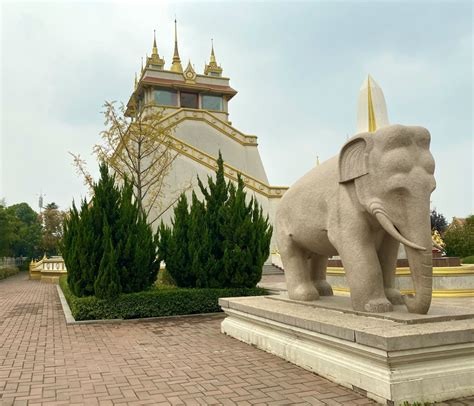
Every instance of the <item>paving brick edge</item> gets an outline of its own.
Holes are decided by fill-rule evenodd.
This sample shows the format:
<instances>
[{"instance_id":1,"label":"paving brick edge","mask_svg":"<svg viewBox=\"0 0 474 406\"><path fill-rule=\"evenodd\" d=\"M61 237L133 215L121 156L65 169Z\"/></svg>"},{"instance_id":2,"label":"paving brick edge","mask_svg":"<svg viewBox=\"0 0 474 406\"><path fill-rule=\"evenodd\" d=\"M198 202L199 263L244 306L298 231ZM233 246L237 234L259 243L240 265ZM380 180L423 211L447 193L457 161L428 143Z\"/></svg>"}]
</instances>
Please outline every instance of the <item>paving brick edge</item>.
<instances>
[{"instance_id":1,"label":"paving brick edge","mask_svg":"<svg viewBox=\"0 0 474 406\"><path fill-rule=\"evenodd\" d=\"M208 313L204 313L184 315L176 315L170 316L154 317L131 319L108 319L86 320L82 320L76 321L72 313L62 290L59 285L56 285L57 290L61 304L64 315L66 320L66 324L106 324L129 323L133 323L148 322L157 321L165 319L177 319L195 317L207 317L224 318L226 313L220 312Z\"/></svg>"}]
</instances>

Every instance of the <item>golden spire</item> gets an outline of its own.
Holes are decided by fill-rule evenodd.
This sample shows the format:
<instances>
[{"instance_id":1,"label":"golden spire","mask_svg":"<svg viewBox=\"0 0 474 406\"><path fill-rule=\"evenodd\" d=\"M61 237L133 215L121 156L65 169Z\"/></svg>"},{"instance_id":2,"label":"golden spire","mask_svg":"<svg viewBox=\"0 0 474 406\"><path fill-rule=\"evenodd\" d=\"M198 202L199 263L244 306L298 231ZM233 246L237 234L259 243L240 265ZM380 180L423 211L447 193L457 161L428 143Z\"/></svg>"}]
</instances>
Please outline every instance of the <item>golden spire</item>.
<instances>
[{"instance_id":1,"label":"golden spire","mask_svg":"<svg viewBox=\"0 0 474 406\"><path fill-rule=\"evenodd\" d=\"M136 89L138 84L137 75L135 71L134 85L134 89Z\"/></svg>"},{"instance_id":2,"label":"golden spire","mask_svg":"<svg viewBox=\"0 0 474 406\"><path fill-rule=\"evenodd\" d=\"M156 54L157 56L158 54L158 53L156 41L156 30L154 30L154 38L152 52L152 56Z\"/></svg>"},{"instance_id":3,"label":"golden spire","mask_svg":"<svg viewBox=\"0 0 474 406\"><path fill-rule=\"evenodd\" d=\"M176 72L182 73L183 69L181 63L178 50L177 31L177 21L175 18L175 38L174 53L172 61L172 65L170 69L171 71Z\"/></svg>"},{"instance_id":4,"label":"golden spire","mask_svg":"<svg viewBox=\"0 0 474 406\"><path fill-rule=\"evenodd\" d=\"M375 115L373 103L372 99L371 86L370 79L370 75L368 75L368 128L369 132L373 132L377 130Z\"/></svg>"},{"instance_id":5,"label":"golden spire","mask_svg":"<svg viewBox=\"0 0 474 406\"><path fill-rule=\"evenodd\" d=\"M142 74L144 69L143 62L143 57L141 57L141 74Z\"/></svg>"},{"instance_id":6,"label":"golden spire","mask_svg":"<svg viewBox=\"0 0 474 406\"><path fill-rule=\"evenodd\" d=\"M150 63L159 69L163 69L165 63L164 59L160 58L158 52L156 41L156 30L154 30L154 38L151 57L146 59L147 63L147 67Z\"/></svg>"},{"instance_id":7,"label":"golden spire","mask_svg":"<svg viewBox=\"0 0 474 406\"><path fill-rule=\"evenodd\" d=\"M211 53L210 60L209 64L205 64L204 74L206 75L217 76L221 76L222 74L223 69L217 64L214 51L213 44L213 39L211 39Z\"/></svg>"},{"instance_id":8,"label":"golden spire","mask_svg":"<svg viewBox=\"0 0 474 406\"><path fill-rule=\"evenodd\" d=\"M214 50L213 45L213 39L211 39L211 51L210 64L217 64L216 62Z\"/></svg>"}]
</instances>

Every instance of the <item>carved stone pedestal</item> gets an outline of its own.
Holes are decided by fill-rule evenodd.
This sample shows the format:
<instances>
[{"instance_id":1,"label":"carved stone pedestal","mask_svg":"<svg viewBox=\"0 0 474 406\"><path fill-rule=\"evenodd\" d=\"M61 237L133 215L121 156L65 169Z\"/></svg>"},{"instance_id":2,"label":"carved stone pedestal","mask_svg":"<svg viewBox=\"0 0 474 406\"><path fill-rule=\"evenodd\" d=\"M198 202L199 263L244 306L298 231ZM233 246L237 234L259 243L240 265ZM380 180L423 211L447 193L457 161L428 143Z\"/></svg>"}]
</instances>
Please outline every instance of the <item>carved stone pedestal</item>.
<instances>
[{"instance_id":1,"label":"carved stone pedestal","mask_svg":"<svg viewBox=\"0 0 474 406\"><path fill-rule=\"evenodd\" d=\"M231 298L220 299L220 305L227 315L221 326L222 332L280 357L378 401L391 405L406 402L432 402L474 395L474 308L432 306L428 315L409 314L402 306L397 306L394 313L372 314L353 311L350 305L350 299L345 297L324 297L320 300L308 303L292 301L282 296Z\"/></svg>"}]
</instances>

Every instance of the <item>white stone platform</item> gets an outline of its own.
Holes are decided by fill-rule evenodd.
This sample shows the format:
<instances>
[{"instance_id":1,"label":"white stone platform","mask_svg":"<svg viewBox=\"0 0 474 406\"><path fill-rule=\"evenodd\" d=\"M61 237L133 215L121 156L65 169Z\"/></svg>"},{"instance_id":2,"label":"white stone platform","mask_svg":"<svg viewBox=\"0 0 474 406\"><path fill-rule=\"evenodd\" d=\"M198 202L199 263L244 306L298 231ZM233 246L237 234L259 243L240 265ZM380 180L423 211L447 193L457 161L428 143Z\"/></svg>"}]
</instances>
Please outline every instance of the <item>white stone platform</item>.
<instances>
[{"instance_id":1,"label":"white stone platform","mask_svg":"<svg viewBox=\"0 0 474 406\"><path fill-rule=\"evenodd\" d=\"M220 305L227 315L221 326L222 332L278 356L340 384L358 391L375 400L391 405L405 402L433 402L474 395L474 307L446 307L434 305L428 315L415 315L407 313L403 306L396 306L396 312L373 314L353 311L350 306L350 299L345 297L325 297L310 303L292 301L282 295L274 296L220 299Z\"/></svg>"}]
</instances>

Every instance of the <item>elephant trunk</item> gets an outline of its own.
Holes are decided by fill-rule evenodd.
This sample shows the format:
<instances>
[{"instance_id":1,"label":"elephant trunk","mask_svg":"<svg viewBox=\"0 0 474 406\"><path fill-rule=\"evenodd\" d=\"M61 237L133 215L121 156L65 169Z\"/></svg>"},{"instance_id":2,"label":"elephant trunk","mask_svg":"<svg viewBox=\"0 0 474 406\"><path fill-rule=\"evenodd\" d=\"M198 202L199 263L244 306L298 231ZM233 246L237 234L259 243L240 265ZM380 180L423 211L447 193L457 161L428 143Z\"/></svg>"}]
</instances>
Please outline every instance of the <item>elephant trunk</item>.
<instances>
[{"instance_id":1,"label":"elephant trunk","mask_svg":"<svg viewBox=\"0 0 474 406\"><path fill-rule=\"evenodd\" d=\"M432 296L432 255L431 251L417 251L412 248L406 247L407 255L410 267L411 274L415 290L415 296L404 296L405 303L409 312L412 313L426 314L430 307Z\"/></svg>"},{"instance_id":2,"label":"elephant trunk","mask_svg":"<svg viewBox=\"0 0 474 406\"><path fill-rule=\"evenodd\" d=\"M430 307L432 295L432 254L431 250L432 244L431 237L429 216L422 221L419 227L413 227L411 233L403 235L395 226L386 213L381 204L374 202L370 206L371 211L385 231L405 246L415 290L416 295L405 297L405 301L408 311L412 313L426 314ZM414 220L408 223L414 224L421 222Z\"/></svg>"}]
</instances>

